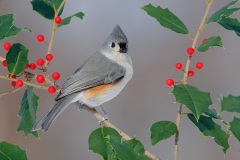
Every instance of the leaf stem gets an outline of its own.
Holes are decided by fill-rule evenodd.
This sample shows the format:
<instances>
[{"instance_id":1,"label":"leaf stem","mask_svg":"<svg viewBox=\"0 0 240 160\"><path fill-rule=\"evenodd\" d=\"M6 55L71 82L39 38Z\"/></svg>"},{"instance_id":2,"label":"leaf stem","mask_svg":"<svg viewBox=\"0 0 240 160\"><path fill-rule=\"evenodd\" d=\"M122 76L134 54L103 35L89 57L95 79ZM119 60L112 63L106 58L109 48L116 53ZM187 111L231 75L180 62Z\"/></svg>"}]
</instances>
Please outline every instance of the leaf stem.
<instances>
[{"instance_id":1,"label":"leaf stem","mask_svg":"<svg viewBox=\"0 0 240 160\"><path fill-rule=\"evenodd\" d=\"M192 46L195 50L197 41L198 40L201 33L204 28L204 23L207 18L208 13L211 7L214 0L207 0L207 7L205 11L204 15L200 24L197 32L196 35L193 40ZM182 109L182 104L180 104L178 110L177 118L176 123L177 127L177 131L175 135L175 143L174 156L174 160L178 160L179 141L179 132L181 119ZM187 84L188 73L190 66L190 64L192 56L189 56L186 63L185 70L183 77L184 78L180 81L184 84Z\"/></svg>"},{"instance_id":2,"label":"leaf stem","mask_svg":"<svg viewBox=\"0 0 240 160\"><path fill-rule=\"evenodd\" d=\"M103 124L108 127L110 127L114 129L121 135L123 139L128 140L133 139L117 127L108 121L104 121ZM82 108L83 109L89 112L90 113L96 118L100 121L101 120L104 118L101 114L98 113L95 108L91 108L85 105L83 105ZM153 160L161 160L153 154L147 150L145 150L144 153L146 156Z\"/></svg>"}]
</instances>

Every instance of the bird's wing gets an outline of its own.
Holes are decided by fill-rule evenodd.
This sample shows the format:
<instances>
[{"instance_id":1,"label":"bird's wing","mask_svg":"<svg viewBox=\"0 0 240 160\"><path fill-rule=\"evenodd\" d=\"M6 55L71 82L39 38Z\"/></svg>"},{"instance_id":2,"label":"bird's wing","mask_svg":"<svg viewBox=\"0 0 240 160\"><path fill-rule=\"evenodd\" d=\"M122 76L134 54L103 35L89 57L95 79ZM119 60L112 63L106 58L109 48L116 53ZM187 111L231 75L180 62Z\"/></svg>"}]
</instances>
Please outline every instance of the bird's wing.
<instances>
[{"instance_id":1,"label":"bird's wing","mask_svg":"<svg viewBox=\"0 0 240 160\"><path fill-rule=\"evenodd\" d=\"M58 100L68 95L75 93L104 84L115 83L122 79L126 73L126 69L113 61L108 59L107 57L103 55L99 52L97 52L84 62L84 64L74 72L74 74L64 83L60 93L58 95L54 100Z\"/></svg>"}]
</instances>

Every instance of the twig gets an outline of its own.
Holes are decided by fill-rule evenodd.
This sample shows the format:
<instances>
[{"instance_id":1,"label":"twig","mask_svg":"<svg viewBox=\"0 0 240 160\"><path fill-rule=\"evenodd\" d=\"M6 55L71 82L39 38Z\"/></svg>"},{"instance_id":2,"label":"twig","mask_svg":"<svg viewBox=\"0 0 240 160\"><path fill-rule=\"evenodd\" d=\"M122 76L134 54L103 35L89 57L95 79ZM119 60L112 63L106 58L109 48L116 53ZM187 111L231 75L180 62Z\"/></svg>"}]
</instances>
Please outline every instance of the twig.
<instances>
[{"instance_id":1,"label":"twig","mask_svg":"<svg viewBox=\"0 0 240 160\"><path fill-rule=\"evenodd\" d=\"M57 25L54 21L54 20L58 15L62 8L66 2L66 0L63 0L61 4L57 10L56 10L52 25L52 31L50 41L48 47L47 55L48 54L50 54L51 53L54 40L55 34L57 30ZM47 69L50 62L46 60L45 67L44 66L45 73Z\"/></svg>"},{"instance_id":2,"label":"twig","mask_svg":"<svg viewBox=\"0 0 240 160\"><path fill-rule=\"evenodd\" d=\"M44 90L48 90L48 87L36 85L36 84L31 83L24 81L23 82L24 85L32 86L32 87ZM6 76L0 75L0 79L3 79L11 81L16 81L19 79L14 79Z\"/></svg>"},{"instance_id":3,"label":"twig","mask_svg":"<svg viewBox=\"0 0 240 160\"><path fill-rule=\"evenodd\" d=\"M123 139L128 140L133 139L125 133L114 125L108 121L104 121L103 124L108 127L110 127L114 129L121 135ZM83 109L91 113L94 117L98 119L99 121L103 119L104 117L96 111L96 109L88 107L89 106L83 105L82 109ZM146 151L144 152L146 156L153 160L161 160L158 158L150 152L148 150L144 150Z\"/></svg>"},{"instance_id":4,"label":"twig","mask_svg":"<svg viewBox=\"0 0 240 160\"><path fill-rule=\"evenodd\" d=\"M206 10L203 17L197 32L196 35L193 40L192 47L193 48L195 49L196 48L196 44L199 37L204 27L204 23L207 18L208 13L211 7L214 0L206 0L207 6ZM182 108L182 104L179 105L176 123L177 127L177 131L175 135L175 143L174 156L174 160L178 160L179 141L179 133L181 118ZM184 75L182 80L181 80L183 84L187 84L188 73L190 66L191 58L193 57L189 56L186 63Z\"/></svg>"},{"instance_id":5,"label":"twig","mask_svg":"<svg viewBox=\"0 0 240 160\"><path fill-rule=\"evenodd\" d=\"M6 59L0 56L0 61L2 62Z\"/></svg>"},{"instance_id":6,"label":"twig","mask_svg":"<svg viewBox=\"0 0 240 160\"><path fill-rule=\"evenodd\" d=\"M11 94L23 88L23 87L19 88L14 88L13 90L2 93L0 93L0 98L5 95Z\"/></svg>"}]
</instances>

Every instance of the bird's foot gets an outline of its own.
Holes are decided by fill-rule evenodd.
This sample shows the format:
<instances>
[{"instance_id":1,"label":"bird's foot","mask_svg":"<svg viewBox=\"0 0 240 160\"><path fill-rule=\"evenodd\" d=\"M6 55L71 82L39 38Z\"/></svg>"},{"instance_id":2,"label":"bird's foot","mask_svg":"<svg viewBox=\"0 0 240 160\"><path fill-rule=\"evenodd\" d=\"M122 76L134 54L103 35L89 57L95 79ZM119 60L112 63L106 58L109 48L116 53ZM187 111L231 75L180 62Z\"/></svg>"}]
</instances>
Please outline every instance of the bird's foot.
<instances>
[{"instance_id":1,"label":"bird's foot","mask_svg":"<svg viewBox=\"0 0 240 160\"><path fill-rule=\"evenodd\" d=\"M100 126L102 125L104 121L109 121L109 117L105 114L104 115L100 121L98 122Z\"/></svg>"}]
</instances>

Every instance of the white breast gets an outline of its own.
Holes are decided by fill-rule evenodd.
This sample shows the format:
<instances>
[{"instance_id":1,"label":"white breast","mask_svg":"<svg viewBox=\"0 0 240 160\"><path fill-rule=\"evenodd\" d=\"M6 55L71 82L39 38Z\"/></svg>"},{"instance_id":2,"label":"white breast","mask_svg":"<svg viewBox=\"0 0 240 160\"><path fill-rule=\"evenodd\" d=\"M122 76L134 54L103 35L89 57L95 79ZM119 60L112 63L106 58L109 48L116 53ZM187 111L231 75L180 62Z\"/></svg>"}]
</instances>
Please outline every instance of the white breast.
<instances>
[{"instance_id":1,"label":"white breast","mask_svg":"<svg viewBox=\"0 0 240 160\"><path fill-rule=\"evenodd\" d=\"M84 98L84 94L88 91L82 91L73 101L73 102L78 101L87 105L90 107L94 107L99 106L104 103L112 99L117 96L120 92L122 90L132 77L133 73L132 63L130 55L120 53L117 57L115 56L114 60L120 65L126 68L126 73L122 80L116 83L116 85L112 88L108 90L104 91L106 92L100 96L99 95L91 98L92 99L88 99ZM104 55L110 59L114 58L112 56L113 54L104 54Z\"/></svg>"}]
</instances>

